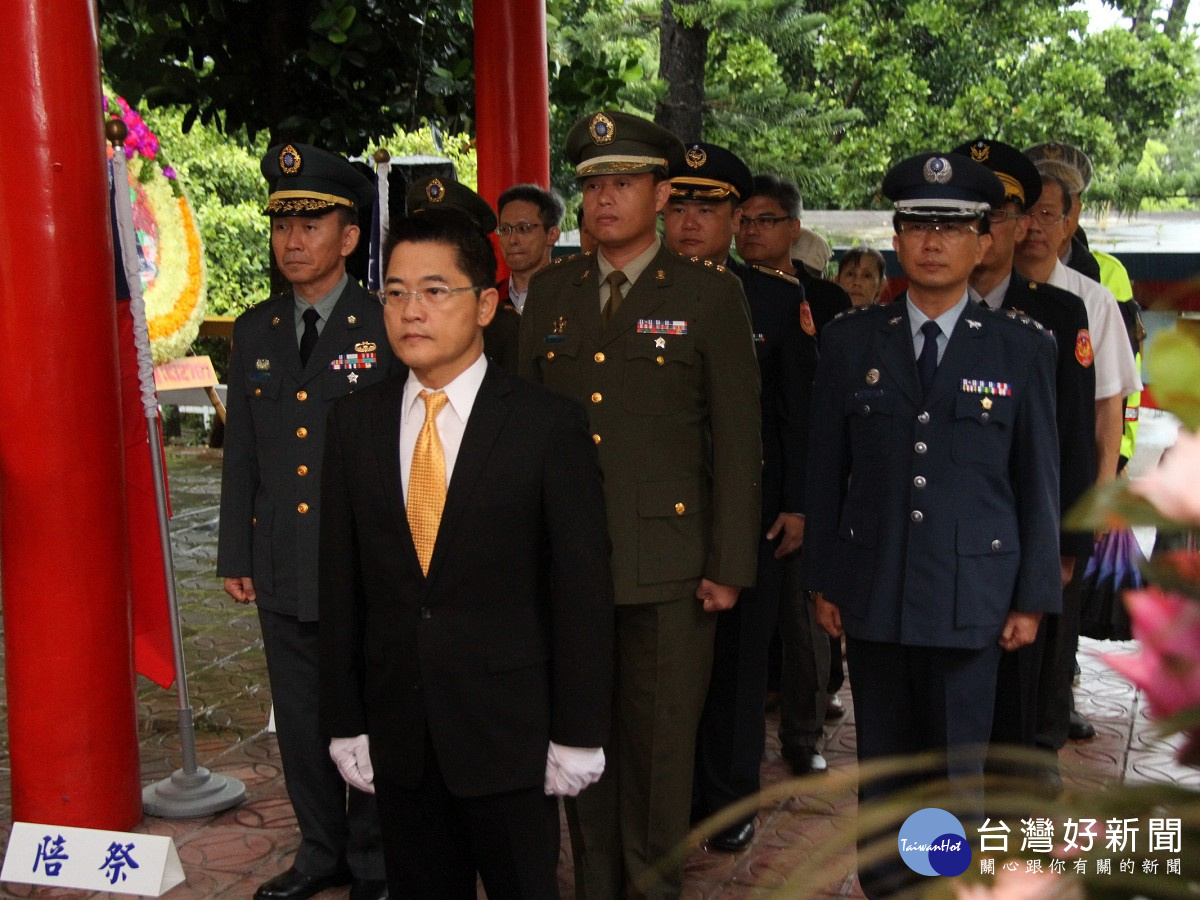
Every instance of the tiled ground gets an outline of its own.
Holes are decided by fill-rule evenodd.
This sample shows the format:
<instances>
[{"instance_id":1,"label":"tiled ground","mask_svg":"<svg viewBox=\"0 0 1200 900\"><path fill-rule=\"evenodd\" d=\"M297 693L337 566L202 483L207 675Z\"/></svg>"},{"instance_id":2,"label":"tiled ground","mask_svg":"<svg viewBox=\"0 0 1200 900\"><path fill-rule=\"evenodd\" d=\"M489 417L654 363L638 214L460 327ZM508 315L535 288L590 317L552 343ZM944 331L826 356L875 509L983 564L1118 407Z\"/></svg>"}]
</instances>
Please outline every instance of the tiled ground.
<instances>
[{"instance_id":1,"label":"tiled ground","mask_svg":"<svg viewBox=\"0 0 1200 900\"><path fill-rule=\"evenodd\" d=\"M169 455L174 517L172 531L184 629L187 665L200 764L242 780L247 785L247 801L229 812L196 820L147 819L141 829L174 837L188 880L168 895L177 898L249 898L257 884L286 868L299 839L284 788L275 739L265 731L271 701L254 610L227 601L214 574L220 455L204 450L174 450ZM688 859L685 898L759 898L778 891L787 896L860 897L852 873L852 853L844 851L821 869L825 876L790 884L788 874L814 850L837 838L847 848L854 817L853 768L855 743L852 711L827 730L826 753L832 772L824 778L789 784L772 721L763 774L769 793L760 811L758 835L748 852L732 856L695 851ZM1068 746L1060 759L1069 789L1087 789L1125 779L1200 783L1200 773L1174 764L1169 747L1154 739L1136 694L1095 657L1101 646L1087 643L1079 655L1084 673L1077 704L1099 729L1095 741ZM163 778L180 765L175 693L141 681L138 700L143 783ZM6 845L11 812L9 792L6 705L0 723L0 852ZM5 883L0 893L14 897L81 897L98 895ZM564 898L573 897L569 855L565 845L560 870ZM344 889L325 892L325 900L346 895ZM848 687L842 699L851 706Z\"/></svg>"}]
</instances>

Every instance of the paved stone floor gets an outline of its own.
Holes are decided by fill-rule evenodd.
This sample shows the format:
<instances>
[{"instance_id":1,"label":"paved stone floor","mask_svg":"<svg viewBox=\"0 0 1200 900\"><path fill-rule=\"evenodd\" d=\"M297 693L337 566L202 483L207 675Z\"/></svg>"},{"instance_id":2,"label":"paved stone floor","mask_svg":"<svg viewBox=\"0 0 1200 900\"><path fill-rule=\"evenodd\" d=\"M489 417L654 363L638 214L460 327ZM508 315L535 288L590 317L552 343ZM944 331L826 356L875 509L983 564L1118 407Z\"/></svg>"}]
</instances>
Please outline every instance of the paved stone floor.
<instances>
[{"instance_id":1,"label":"paved stone floor","mask_svg":"<svg viewBox=\"0 0 1200 900\"><path fill-rule=\"evenodd\" d=\"M146 819L140 830L174 837L188 880L168 894L176 898L249 898L258 884L286 868L299 839L285 790L275 738L267 732L270 696L256 615L226 599L214 574L220 455L207 450L175 449L168 453L174 518L171 525L199 762L212 770L242 779L248 789L245 803L225 813L195 820ZM763 782L778 793L760 807L758 833L749 851L735 855L709 854L697 849L687 860L685 898L757 898L769 895L860 898L853 875L851 851L842 852L818 877L801 884L789 881L789 874L810 850L837 839L845 848L853 826L855 800L852 788L855 745L852 707L848 687L841 693L849 713L826 730L826 749L831 775L790 784L775 735L776 719L771 716ZM1099 735L1091 742L1071 744L1060 757L1068 790L1089 790L1131 779L1200 783L1200 773L1175 765L1170 747L1154 739L1139 698L1128 684L1103 666L1095 654L1106 647L1086 642L1079 655L1084 674L1077 694L1079 708L1094 721ZM143 784L165 777L180 765L175 693L140 680L137 698ZM6 848L11 818L6 705L0 707L0 849ZM83 897L100 895L6 883L0 889L4 897ZM559 873L565 899L573 896L566 839ZM323 893L326 900L347 895L344 888Z\"/></svg>"}]
</instances>

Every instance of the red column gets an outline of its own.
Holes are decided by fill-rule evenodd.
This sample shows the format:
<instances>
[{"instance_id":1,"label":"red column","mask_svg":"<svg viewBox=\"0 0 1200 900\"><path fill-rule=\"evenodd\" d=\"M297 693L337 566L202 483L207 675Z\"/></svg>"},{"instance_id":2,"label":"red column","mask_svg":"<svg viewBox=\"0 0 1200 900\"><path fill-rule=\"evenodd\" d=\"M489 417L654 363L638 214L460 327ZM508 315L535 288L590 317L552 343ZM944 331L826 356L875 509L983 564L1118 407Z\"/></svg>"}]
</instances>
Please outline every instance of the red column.
<instances>
[{"instance_id":1,"label":"red column","mask_svg":"<svg viewBox=\"0 0 1200 900\"><path fill-rule=\"evenodd\" d=\"M500 194L514 183L527 182L549 187L549 112L547 42L544 0L474 0L474 12L478 193L494 207Z\"/></svg>"},{"instance_id":2,"label":"red column","mask_svg":"<svg viewBox=\"0 0 1200 900\"><path fill-rule=\"evenodd\" d=\"M0 543L13 814L15 820L125 830L142 821L128 584L112 256L94 2L90 0L8 0L0 5L0 29L13 52L0 53L0 116L7 138L0 143L0 440Z\"/></svg>"}]
</instances>

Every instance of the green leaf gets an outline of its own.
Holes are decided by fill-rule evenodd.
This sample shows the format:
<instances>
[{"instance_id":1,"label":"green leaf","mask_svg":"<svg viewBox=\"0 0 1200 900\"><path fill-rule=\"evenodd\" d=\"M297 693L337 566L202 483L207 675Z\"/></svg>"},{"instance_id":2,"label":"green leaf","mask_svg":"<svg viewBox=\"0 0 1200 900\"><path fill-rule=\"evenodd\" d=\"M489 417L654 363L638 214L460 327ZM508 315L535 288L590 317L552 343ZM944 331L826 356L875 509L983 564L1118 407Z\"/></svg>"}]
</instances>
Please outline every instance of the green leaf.
<instances>
[{"instance_id":1,"label":"green leaf","mask_svg":"<svg viewBox=\"0 0 1200 900\"><path fill-rule=\"evenodd\" d=\"M1171 330L1162 332L1151 342L1146 354L1146 371L1158 404L1179 417L1185 427L1194 431L1200 428L1200 326L1200 322L1189 322L1185 320Z\"/></svg>"}]
</instances>

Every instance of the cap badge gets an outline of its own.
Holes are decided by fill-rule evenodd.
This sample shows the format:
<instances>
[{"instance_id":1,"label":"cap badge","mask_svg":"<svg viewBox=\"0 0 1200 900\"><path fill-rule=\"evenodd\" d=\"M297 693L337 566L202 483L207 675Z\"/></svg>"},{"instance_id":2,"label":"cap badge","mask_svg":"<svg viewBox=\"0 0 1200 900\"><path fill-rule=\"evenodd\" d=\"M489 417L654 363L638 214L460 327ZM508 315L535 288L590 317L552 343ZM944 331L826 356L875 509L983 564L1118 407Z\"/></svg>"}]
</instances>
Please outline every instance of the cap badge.
<instances>
[{"instance_id":1,"label":"cap badge","mask_svg":"<svg viewBox=\"0 0 1200 900\"><path fill-rule=\"evenodd\" d=\"M355 351L361 353L373 352L377 350L377 346L375 342L371 341L366 341L355 344Z\"/></svg>"},{"instance_id":2,"label":"cap badge","mask_svg":"<svg viewBox=\"0 0 1200 900\"><path fill-rule=\"evenodd\" d=\"M593 140L597 144L607 144L612 142L615 138L615 124L608 116L603 113L596 113L590 122L589 131Z\"/></svg>"},{"instance_id":3,"label":"cap badge","mask_svg":"<svg viewBox=\"0 0 1200 900\"><path fill-rule=\"evenodd\" d=\"M977 162L983 163L987 161L990 155L990 145L981 140L972 145L970 149L971 159Z\"/></svg>"},{"instance_id":4,"label":"cap badge","mask_svg":"<svg viewBox=\"0 0 1200 900\"><path fill-rule=\"evenodd\" d=\"M953 178L953 172L950 162L943 157L932 157L924 163L923 174L925 182L931 184L946 184Z\"/></svg>"},{"instance_id":5,"label":"cap badge","mask_svg":"<svg viewBox=\"0 0 1200 900\"><path fill-rule=\"evenodd\" d=\"M446 192L444 185L436 178L431 178L426 187L425 194L430 203L439 203L444 200Z\"/></svg>"},{"instance_id":6,"label":"cap badge","mask_svg":"<svg viewBox=\"0 0 1200 900\"><path fill-rule=\"evenodd\" d=\"M865 380L868 385L874 385L878 383L880 379L880 373L878 369L873 368L868 370L865 376Z\"/></svg>"},{"instance_id":7,"label":"cap badge","mask_svg":"<svg viewBox=\"0 0 1200 900\"><path fill-rule=\"evenodd\" d=\"M288 144L281 151L278 158L279 165L282 172L287 175L291 175L295 174L300 170L302 163L302 157L292 144Z\"/></svg>"},{"instance_id":8,"label":"cap badge","mask_svg":"<svg viewBox=\"0 0 1200 900\"><path fill-rule=\"evenodd\" d=\"M694 169L702 167L707 162L707 152L697 145L694 145L686 151L685 157L685 161L688 166Z\"/></svg>"}]
</instances>

